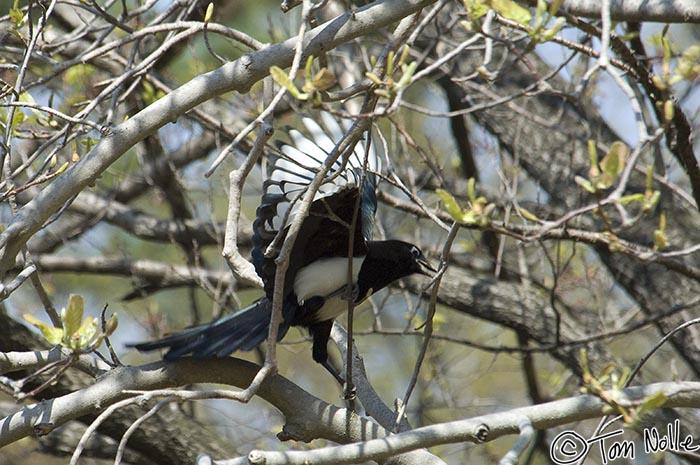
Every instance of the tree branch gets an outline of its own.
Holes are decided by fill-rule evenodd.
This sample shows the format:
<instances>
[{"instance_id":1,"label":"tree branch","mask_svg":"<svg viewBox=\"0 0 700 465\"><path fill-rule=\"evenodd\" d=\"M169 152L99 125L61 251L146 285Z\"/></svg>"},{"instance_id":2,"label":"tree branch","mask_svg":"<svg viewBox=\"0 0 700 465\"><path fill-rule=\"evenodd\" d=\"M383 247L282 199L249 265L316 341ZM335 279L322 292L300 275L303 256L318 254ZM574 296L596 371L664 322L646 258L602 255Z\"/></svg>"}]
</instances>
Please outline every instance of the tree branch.
<instances>
[{"instance_id":1,"label":"tree branch","mask_svg":"<svg viewBox=\"0 0 700 465\"><path fill-rule=\"evenodd\" d=\"M341 409L321 401L281 376L269 376L261 385L258 394L279 409L285 416L287 421L283 429L286 435L302 441L323 438L341 443L365 441L362 445L352 444L302 452L253 452L252 456L266 457L266 464L283 463L354 463L358 460L379 460L405 452L446 443L491 441L504 435L519 434L522 418L528 418L535 429L544 429L609 413L611 407L597 396L583 395L463 420L423 427L410 431L388 436L384 429L346 409ZM243 387L248 385L259 369L258 365L232 358L206 360L184 359L176 363L156 363L139 367L119 367L86 389L55 398L49 403L27 405L16 413L0 420L0 447L34 434L44 434L69 421L84 415L97 413L108 406L133 396L129 391L150 390L195 383L218 383ZM613 393L618 405L631 408L638 407L646 398L663 393L666 400L665 407L700 407L700 382L666 382L628 388Z\"/></svg>"},{"instance_id":2,"label":"tree branch","mask_svg":"<svg viewBox=\"0 0 700 465\"><path fill-rule=\"evenodd\" d=\"M676 22L691 23L700 23L700 4L693 0L611 0L610 14L612 19L618 21L629 21L638 22L642 21L672 23ZM563 0L561 10L573 15L595 18L600 18L601 8L601 0ZM534 6L537 2L530 0L527 2Z\"/></svg>"}]
</instances>

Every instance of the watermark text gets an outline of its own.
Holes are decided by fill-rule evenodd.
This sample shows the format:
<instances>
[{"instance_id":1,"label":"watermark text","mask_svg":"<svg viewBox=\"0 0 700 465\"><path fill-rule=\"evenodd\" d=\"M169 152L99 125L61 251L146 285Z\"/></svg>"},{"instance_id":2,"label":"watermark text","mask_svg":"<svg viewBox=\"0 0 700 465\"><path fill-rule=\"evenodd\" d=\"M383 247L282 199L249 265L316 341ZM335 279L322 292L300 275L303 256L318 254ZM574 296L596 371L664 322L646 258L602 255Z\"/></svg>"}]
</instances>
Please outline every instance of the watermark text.
<instances>
[{"instance_id":1,"label":"watermark text","mask_svg":"<svg viewBox=\"0 0 700 465\"><path fill-rule=\"evenodd\" d=\"M556 436L550 447L550 457L556 465L567 465L576 463L585 459L593 447L600 456L602 463L606 465L611 461L619 458L634 459L637 452L635 442L619 438L625 430L621 429L598 435L587 439L575 431L567 430ZM695 444L695 440L690 434L681 438L680 423L679 419L667 425L664 431L660 432L656 427L643 428L642 435L644 450L646 454L671 451L676 452L694 452L700 449L700 445Z\"/></svg>"}]
</instances>

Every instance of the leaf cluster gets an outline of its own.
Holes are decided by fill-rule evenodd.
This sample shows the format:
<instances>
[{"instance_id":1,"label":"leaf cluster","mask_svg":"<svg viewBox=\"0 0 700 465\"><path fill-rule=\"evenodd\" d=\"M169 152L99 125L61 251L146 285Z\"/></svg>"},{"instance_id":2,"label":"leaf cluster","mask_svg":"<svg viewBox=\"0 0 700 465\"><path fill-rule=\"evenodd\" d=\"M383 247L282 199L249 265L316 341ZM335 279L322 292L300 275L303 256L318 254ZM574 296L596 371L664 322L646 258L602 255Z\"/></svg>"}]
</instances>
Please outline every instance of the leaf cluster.
<instances>
[{"instance_id":1,"label":"leaf cluster","mask_svg":"<svg viewBox=\"0 0 700 465\"><path fill-rule=\"evenodd\" d=\"M396 55L393 50L389 51L387 58L386 75L386 79L382 80L377 75L370 71L364 73L378 88L374 90L375 94L388 99L393 99L399 91L410 85L418 63L415 61L408 63L407 60L410 55L410 48L406 44L403 48L398 60L396 62ZM373 67L376 65L377 58L373 56L369 59ZM395 76L399 68L401 72L400 76L397 81Z\"/></svg>"},{"instance_id":2,"label":"leaf cluster","mask_svg":"<svg viewBox=\"0 0 700 465\"><path fill-rule=\"evenodd\" d=\"M304 77L305 75L305 81L300 90L291 78L279 66L272 66L270 69L270 74L274 81L289 92L295 99L317 103L321 103L321 97L320 93L333 87L337 82L335 76L327 67L323 67L314 74L313 67L314 56L309 56L306 63Z\"/></svg>"},{"instance_id":3,"label":"leaf cluster","mask_svg":"<svg viewBox=\"0 0 700 465\"><path fill-rule=\"evenodd\" d=\"M59 344L71 350L76 354L92 352L98 348L104 339L114 333L118 325L117 313L113 314L106 323L103 332L100 328L98 319L91 316L84 317L84 301L81 295L70 294L67 306L61 312L62 327L55 327L45 323L28 314L24 315L25 320L39 329L44 337L52 344Z\"/></svg>"},{"instance_id":4,"label":"leaf cluster","mask_svg":"<svg viewBox=\"0 0 700 465\"><path fill-rule=\"evenodd\" d=\"M594 375L590 369L586 349L580 349L580 359L582 370L582 386L580 390L583 394L589 394L598 397L611 407L613 412L619 414L627 426L633 427L638 425L643 414L662 407L668 399L663 392L658 392L645 398L639 405L633 406L623 405L619 401L619 393L628 386L631 371L628 367L624 367L622 372L618 372L617 368L612 362L606 365L598 376Z\"/></svg>"},{"instance_id":5,"label":"leaf cluster","mask_svg":"<svg viewBox=\"0 0 700 465\"><path fill-rule=\"evenodd\" d=\"M459 223L467 225L476 225L482 227L486 226L489 222L491 215L495 208L495 204L489 203L485 197L476 195L476 183L474 178L470 178L468 184L468 195L469 201L466 207L460 206L454 196L444 189L437 189L436 192L444 204L446 211L450 214L453 219Z\"/></svg>"},{"instance_id":6,"label":"leaf cluster","mask_svg":"<svg viewBox=\"0 0 700 465\"><path fill-rule=\"evenodd\" d=\"M480 26L478 20L487 14L489 10L493 10L501 16L516 22L525 28L533 44L544 43L553 39L566 23L565 17L554 17L561 6L562 0L554 0L549 7L544 0L537 0L534 18L529 10L512 0L464 0L464 6L470 21L462 21L462 25L469 31L479 30ZM554 18L553 25L548 26Z\"/></svg>"}]
</instances>

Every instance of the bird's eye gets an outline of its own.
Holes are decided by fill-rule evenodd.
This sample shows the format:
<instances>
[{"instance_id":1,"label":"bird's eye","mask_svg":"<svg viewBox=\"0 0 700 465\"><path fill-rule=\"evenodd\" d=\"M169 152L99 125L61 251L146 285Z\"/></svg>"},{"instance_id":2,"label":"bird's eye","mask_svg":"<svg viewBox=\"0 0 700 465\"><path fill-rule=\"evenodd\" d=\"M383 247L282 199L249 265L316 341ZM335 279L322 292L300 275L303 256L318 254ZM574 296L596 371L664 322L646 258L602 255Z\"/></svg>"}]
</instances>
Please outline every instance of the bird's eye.
<instances>
[{"instance_id":1,"label":"bird's eye","mask_svg":"<svg viewBox=\"0 0 700 465\"><path fill-rule=\"evenodd\" d=\"M418 259L419 258L421 254L420 250L416 247L414 245L411 250L411 254L414 259Z\"/></svg>"}]
</instances>

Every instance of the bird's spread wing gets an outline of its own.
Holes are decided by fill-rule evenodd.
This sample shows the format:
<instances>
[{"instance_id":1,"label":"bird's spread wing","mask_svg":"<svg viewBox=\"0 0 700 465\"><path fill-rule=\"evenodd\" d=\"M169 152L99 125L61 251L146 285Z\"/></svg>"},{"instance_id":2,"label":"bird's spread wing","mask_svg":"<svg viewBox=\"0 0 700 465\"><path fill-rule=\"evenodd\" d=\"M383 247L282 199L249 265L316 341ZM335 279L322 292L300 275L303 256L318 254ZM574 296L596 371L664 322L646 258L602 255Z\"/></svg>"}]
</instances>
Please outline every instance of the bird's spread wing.
<instances>
[{"instance_id":1,"label":"bird's spread wing","mask_svg":"<svg viewBox=\"0 0 700 465\"><path fill-rule=\"evenodd\" d=\"M354 256L365 253L365 242L371 240L376 206L376 173L380 168L379 159L371 146L368 151L360 141L346 161L339 159L335 162L315 196L309 215L305 220L295 243L287 275L293 275L295 270L321 257L346 256L350 237L354 237ZM274 261L281 245L281 240L265 255L266 251L280 230L284 231L294 219L300 205L301 196L344 133L343 127L329 114L322 111L320 115L322 126L310 118L302 119L307 134L292 128L288 132L291 143L279 143L279 153L272 157L267 178L263 186L264 191L254 224L253 259L256 270L263 280L267 295L271 296L276 268ZM350 234L349 226L352 220L361 182L362 186L360 210L354 233Z\"/></svg>"}]
</instances>

